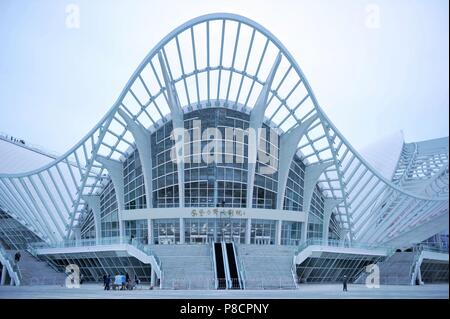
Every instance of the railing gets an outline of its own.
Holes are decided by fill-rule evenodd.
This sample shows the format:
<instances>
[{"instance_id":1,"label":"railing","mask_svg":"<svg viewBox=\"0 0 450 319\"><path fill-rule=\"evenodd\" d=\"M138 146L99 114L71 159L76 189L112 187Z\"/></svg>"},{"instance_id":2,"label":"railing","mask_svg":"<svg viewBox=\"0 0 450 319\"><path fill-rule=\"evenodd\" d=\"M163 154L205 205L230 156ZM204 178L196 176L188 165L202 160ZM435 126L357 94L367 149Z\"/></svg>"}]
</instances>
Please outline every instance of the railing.
<instances>
[{"instance_id":1,"label":"railing","mask_svg":"<svg viewBox=\"0 0 450 319\"><path fill-rule=\"evenodd\" d=\"M153 256L157 264L161 271L162 266L162 262L159 258L150 247L149 245L146 245L139 241L135 239L133 239L129 244L140 250L146 254L150 256Z\"/></svg>"},{"instance_id":2,"label":"railing","mask_svg":"<svg viewBox=\"0 0 450 319\"><path fill-rule=\"evenodd\" d=\"M218 281L216 280L218 276L217 275L216 254L215 256L214 242L211 242L210 245L210 256L212 256L212 264L214 272L214 285L215 289L218 289Z\"/></svg>"},{"instance_id":3,"label":"railing","mask_svg":"<svg viewBox=\"0 0 450 319\"><path fill-rule=\"evenodd\" d=\"M422 244L419 245L414 247L414 250L419 251L426 251L444 253L449 253L449 248L447 247L440 247L432 245Z\"/></svg>"},{"instance_id":4,"label":"railing","mask_svg":"<svg viewBox=\"0 0 450 319\"><path fill-rule=\"evenodd\" d=\"M309 246L315 245L333 247L356 248L374 250L385 250L389 256L390 253L396 251L394 247L370 243L353 242L351 243L345 242L338 240L329 240L317 239L313 238L307 240L298 247L295 252L296 255Z\"/></svg>"},{"instance_id":5,"label":"railing","mask_svg":"<svg viewBox=\"0 0 450 319\"><path fill-rule=\"evenodd\" d=\"M39 242L35 243L29 243L30 247L34 249L51 248L59 248L80 247L102 245L127 244L132 244L132 237L117 237L106 237L89 239L71 240L65 240L60 242L54 243Z\"/></svg>"},{"instance_id":6,"label":"railing","mask_svg":"<svg viewBox=\"0 0 450 319\"><path fill-rule=\"evenodd\" d=\"M217 280L209 278L176 278L170 280L162 286L162 289L181 290L193 290L197 289L202 290L209 290L217 285Z\"/></svg>"},{"instance_id":7,"label":"railing","mask_svg":"<svg viewBox=\"0 0 450 319\"><path fill-rule=\"evenodd\" d=\"M226 248L226 244L223 240L221 243L222 252L224 267L226 283L226 287L227 289L231 289L232 288L232 284L230 275L228 259L228 256Z\"/></svg>"},{"instance_id":8,"label":"railing","mask_svg":"<svg viewBox=\"0 0 450 319\"><path fill-rule=\"evenodd\" d=\"M237 262L238 271L240 279L241 285L241 289L245 289L245 269L242 260L239 255L238 249L235 243L234 245L235 259Z\"/></svg>"},{"instance_id":9,"label":"railing","mask_svg":"<svg viewBox=\"0 0 450 319\"><path fill-rule=\"evenodd\" d=\"M290 289L296 289L297 285L292 281L292 278L286 277L272 276L269 278L265 277L253 278L247 278L246 285L248 289L277 289L281 290Z\"/></svg>"}]
</instances>

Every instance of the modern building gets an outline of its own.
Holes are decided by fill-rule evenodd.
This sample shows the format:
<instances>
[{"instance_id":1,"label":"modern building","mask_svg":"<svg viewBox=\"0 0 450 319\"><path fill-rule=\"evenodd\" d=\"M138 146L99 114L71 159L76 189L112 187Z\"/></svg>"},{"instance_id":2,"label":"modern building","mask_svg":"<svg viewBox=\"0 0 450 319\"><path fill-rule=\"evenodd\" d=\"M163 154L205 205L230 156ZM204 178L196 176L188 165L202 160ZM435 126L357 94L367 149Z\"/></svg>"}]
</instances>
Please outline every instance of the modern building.
<instances>
[{"instance_id":1,"label":"modern building","mask_svg":"<svg viewBox=\"0 0 450 319\"><path fill-rule=\"evenodd\" d=\"M160 288L294 288L301 282L340 281L345 274L352 281L363 282L366 265L378 263L382 283L403 283L448 281L448 234L449 202L448 137L407 144L399 132L360 154L343 136L323 111L299 66L281 42L264 27L244 17L232 14L211 14L196 18L178 27L161 40L142 61L109 111L85 137L63 155L55 155L5 134L0 139L0 229L2 284L47 284L54 273L78 268L87 280L96 281L106 273L112 274L128 272ZM16 263L11 258L18 249L24 260Z\"/></svg>"}]
</instances>

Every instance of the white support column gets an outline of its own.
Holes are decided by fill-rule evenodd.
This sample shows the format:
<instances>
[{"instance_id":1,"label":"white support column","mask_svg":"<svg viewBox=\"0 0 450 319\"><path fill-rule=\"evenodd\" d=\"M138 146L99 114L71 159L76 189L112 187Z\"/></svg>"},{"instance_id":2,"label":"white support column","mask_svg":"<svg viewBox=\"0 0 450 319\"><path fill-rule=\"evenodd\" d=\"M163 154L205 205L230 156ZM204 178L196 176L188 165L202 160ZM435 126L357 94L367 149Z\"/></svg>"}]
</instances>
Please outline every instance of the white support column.
<instances>
[{"instance_id":1,"label":"white support column","mask_svg":"<svg viewBox=\"0 0 450 319\"><path fill-rule=\"evenodd\" d=\"M147 232L148 240L148 244L152 244L154 243L153 240L153 224L152 219L148 219L147 222L147 228L148 226Z\"/></svg>"},{"instance_id":2,"label":"white support column","mask_svg":"<svg viewBox=\"0 0 450 319\"><path fill-rule=\"evenodd\" d=\"M321 162L310 165L305 168L304 184L303 203L303 210L305 213L305 221L303 225L302 233L301 234L302 238L302 242L306 242L307 239L308 223L310 207L313 193L320 175L330 166L333 165L333 161L329 161L327 162Z\"/></svg>"},{"instance_id":3,"label":"white support column","mask_svg":"<svg viewBox=\"0 0 450 319\"><path fill-rule=\"evenodd\" d=\"M247 219L245 241L246 244L250 244L251 242L251 224L252 222L251 218L249 218Z\"/></svg>"},{"instance_id":4,"label":"white support column","mask_svg":"<svg viewBox=\"0 0 450 319\"><path fill-rule=\"evenodd\" d=\"M73 236L74 234L76 244L79 245L81 240L81 229L78 224L76 227L73 227Z\"/></svg>"},{"instance_id":5,"label":"white support column","mask_svg":"<svg viewBox=\"0 0 450 319\"><path fill-rule=\"evenodd\" d=\"M254 141L249 140L248 147L248 155L247 190L247 207L251 208L252 206L253 190L257 157L257 153L260 139L260 129L263 123L265 111L267 107L267 101L273 81L275 75L281 60L281 54L278 55L255 104L250 114L249 131L256 133Z\"/></svg>"},{"instance_id":6,"label":"white support column","mask_svg":"<svg viewBox=\"0 0 450 319\"><path fill-rule=\"evenodd\" d=\"M180 218L180 223L179 221L180 227L179 225L180 233L180 244L185 244L185 232L184 228L185 226L184 222L184 218Z\"/></svg>"},{"instance_id":7,"label":"white support column","mask_svg":"<svg viewBox=\"0 0 450 319\"><path fill-rule=\"evenodd\" d=\"M280 139L279 158L278 165L279 163L278 172L278 181L277 204L277 209L282 209L287 181L292 160L298 148L298 144L301 139L313 122L318 118L318 114L316 113L299 125L290 131L282 135Z\"/></svg>"},{"instance_id":8,"label":"white support column","mask_svg":"<svg viewBox=\"0 0 450 319\"><path fill-rule=\"evenodd\" d=\"M169 75L164 59L160 51L158 56L168 97L168 105L171 112L171 116L173 127L176 146L176 150L178 174L179 200L180 207L184 207L184 156L184 114L179 102L177 94Z\"/></svg>"},{"instance_id":9,"label":"white support column","mask_svg":"<svg viewBox=\"0 0 450 319\"><path fill-rule=\"evenodd\" d=\"M3 265L2 269L2 273L1 278L0 285L3 285L1 286L5 285L7 272L7 269L5 265Z\"/></svg>"},{"instance_id":10,"label":"white support column","mask_svg":"<svg viewBox=\"0 0 450 319\"><path fill-rule=\"evenodd\" d=\"M127 127L133 136L136 146L138 150L140 161L142 165L142 170L144 179L146 195L147 208L151 208L153 203L152 198L152 165L151 161L152 157L151 147L150 132L145 128L140 125L133 119L128 116L124 111L119 108L118 111L119 114L127 124Z\"/></svg>"},{"instance_id":11,"label":"white support column","mask_svg":"<svg viewBox=\"0 0 450 319\"><path fill-rule=\"evenodd\" d=\"M276 233L275 244L277 245L281 245L281 241L282 227L282 220L278 220L276 223Z\"/></svg>"},{"instance_id":12,"label":"white support column","mask_svg":"<svg viewBox=\"0 0 450 319\"><path fill-rule=\"evenodd\" d=\"M154 269L153 268L152 266L151 273L151 280L150 285L153 287L155 287L156 281L156 273Z\"/></svg>"},{"instance_id":13,"label":"white support column","mask_svg":"<svg viewBox=\"0 0 450 319\"><path fill-rule=\"evenodd\" d=\"M121 162L98 155L94 159L101 164L107 169L115 190L115 194L118 205L118 213L119 231L119 235L123 238L124 234L122 219L122 212L124 209L124 185L123 170L123 166Z\"/></svg>"},{"instance_id":14,"label":"white support column","mask_svg":"<svg viewBox=\"0 0 450 319\"><path fill-rule=\"evenodd\" d=\"M96 237L96 241L98 244L101 237L101 221L100 200L100 196L98 195L83 195L82 197L85 202L87 203L88 207L92 210L94 218L95 231Z\"/></svg>"},{"instance_id":15,"label":"white support column","mask_svg":"<svg viewBox=\"0 0 450 319\"><path fill-rule=\"evenodd\" d=\"M333 209L343 201L343 199L342 198L338 199L329 198L325 198L324 203L323 225L323 242L326 246L328 244L329 228L329 226L332 214Z\"/></svg>"}]
</instances>

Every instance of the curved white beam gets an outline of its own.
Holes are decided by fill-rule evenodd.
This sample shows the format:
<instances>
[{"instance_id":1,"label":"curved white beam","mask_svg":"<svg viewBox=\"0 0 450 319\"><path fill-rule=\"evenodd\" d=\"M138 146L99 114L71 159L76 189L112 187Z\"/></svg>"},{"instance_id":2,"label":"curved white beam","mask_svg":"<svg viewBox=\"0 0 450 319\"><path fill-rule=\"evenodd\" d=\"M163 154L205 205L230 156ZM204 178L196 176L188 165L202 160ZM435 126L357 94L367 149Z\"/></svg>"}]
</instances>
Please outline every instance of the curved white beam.
<instances>
[{"instance_id":1,"label":"curved white beam","mask_svg":"<svg viewBox=\"0 0 450 319\"><path fill-rule=\"evenodd\" d=\"M248 208L252 208L255 174L256 164L260 138L260 129L263 123L265 111L267 107L267 102L270 91L276 72L281 61L281 53L279 53L274 63L263 87L250 114L249 129L255 140L252 140L249 135L248 146L248 160L247 183L247 198L246 203Z\"/></svg>"},{"instance_id":2,"label":"curved white beam","mask_svg":"<svg viewBox=\"0 0 450 319\"><path fill-rule=\"evenodd\" d=\"M123 118L127 125L128 129L134 137L140 160L142 167L143 174L145 187L146 196L147 208L151 208L153 203L152 198L152 152L151 147L150 132L146 129L137 123L132 119L122 110L118 109L119 115Z\"/></svg>"},{"instance_id":3,"label":"curved white beam","mask_svg":"<svg viewBox=\"0 0 450 319\"><path fill-rule=\"evenodd\" d=\"M173 137L176 147L176 154L179 196L179 206L184 208L184 201L185 197L184 190L184 120L184 114L179 102L177 94L169 75L165 61L161 52L158 52L158 56L168 97L168 103L171 113L173 128Z\"/></svg>"},{"instance_id":4,"label":"curved white beam","mask_svg":"<svg viewBox=\"0 0 450 319\"><path fill-rule=\"evenodd\" d=\"M308 130L312 123L319 117L316 113L309 118L290 131L282 135L280 139L278 177L277 205L276 208L281 210L283 207L285 191L292 160L298 148L298 144L303 136Z\"/></svg>"},{"instance_id":5,"label":"curved white beam","mask_svg":"<svg viewBox=\"0 0 450 319\"><path fill-rule=\"evenodd\" d=\"M123 166L121 162L98 155L95 160L103 165L108 171L115 190L115 194L118 206L119 213L124 209L124 185L123 170Z\"/></svg>"},{"instance_id":6,"label":"curved white beam","mask_svg":"<svg viewBox=\"0 0 450 319\"><path fill-rule=\"evenodd\" d=\"M326 245L328 244L329 230L329 226L332 214L333 209L342 202L345 200L341 198L337 199L329 198L325 198L324 201L323 225L323 237L322 239L324 244Z\"/></svg>"},{"instance_id":7,"label":"curved white beam","mask_svg":"<svg viewBox=\"0 0 450 319\"><path fill-rule=\"evenodd\" d=\"M305 167L304 183L303 202L303 210L305 213L305 220L301 234L303 242L306 242L307 238L308 224L311 202L314 190L316 186L318 180L321 175L326 169L334 164L332 160L327 162L317 163Z\"/></svg>"},{"instance_id":8,"label":"curved white beam","mask_svg":"<svg viewBox=\"0 0 450 319\"><path fill-rule=\"evenodd\" d=\"M101 237L101 217L100 200L100 196L98 195L83 195L82 198L87 204L90 209L92 209L94 219L94 223L96 238L97 242Z\"/></svg>"}]
</instances>

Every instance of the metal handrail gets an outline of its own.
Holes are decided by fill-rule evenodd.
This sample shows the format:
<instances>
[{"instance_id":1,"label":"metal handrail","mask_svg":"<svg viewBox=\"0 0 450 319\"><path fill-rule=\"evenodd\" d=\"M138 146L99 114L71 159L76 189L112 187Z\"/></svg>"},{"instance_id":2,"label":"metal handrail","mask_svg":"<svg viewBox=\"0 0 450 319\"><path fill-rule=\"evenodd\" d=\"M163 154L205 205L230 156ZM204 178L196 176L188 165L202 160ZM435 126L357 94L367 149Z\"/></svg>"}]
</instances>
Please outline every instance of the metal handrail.
<instances>
[{"instance_id":1,"label":"metal handrail","mask_svg":"<svg viewBox=\"0 0 450 319\"><path fill-rule=\"evenodd\" d=\"M235 255L235 259L237 262L236 264L238 268L238 272L241 285L242 289L245 289L245 269L241 259L236 245L233 242L233 248Z\"/></svg>"},{"instance_id":2,"label":"metal handrail","mask_svg":"<svg viewBox=\"0 0 450 319\"><path fill-rule=\"evenodd\" d=\"M116 237L107 237L88 239L70 240L66 240L58 242L46 243L48 242L42 242L30 243L29 247L34 249L47 248L57 248L80 247L101 245L126 244L132 244L132 238L125 236L118 236Z\"/></svg>"},{"instance_id":3,"label":"metal handrail","mask_svg":"<svg viewBox=\"0 0 450 319\"><path fill-rule=\"evenodd\" d=\"M215 289L218 289L217 271L216 258L214 244L214 242L211 242L210 248L212 252L210 255L212 256L214 272L214 283Z\"/></svg>"},{"instance_id":4,"label":"metal handrail","mask_svg":"<svg viewBox=\"0 0 450 319\"><path fill-rule=\"evenodd\" d=\"M228 256L225 243L226 242L222 241L221 244L223 260L224 262L225 278L227 289L228 289L232 288L232 284L230 275L228 259Z\"/></svg>"},{"instance_id":5,"label":"metal handrail","mask_svg":"<svg viewBox=\"0 0 450 319\"><path fill-rule=\"evenodd\" d=\"M350 243L344 242L340 240L325 240L317 238L310 238L298 246L295 252L296 255L306 248L306 247L314 245L334 247L356 248L367 249L383 249L387 251L388 255L396 249L391 246L381 245L373 243L368 243L354 242Z\"/></svg>"},{"instance_id":6,"label":"metal handrail","mask_svg":"<svg viewBox=\"0 0 450 319\"><path fill-rule=\"evenodd\" d=\"M421 244L416 247L416 250L421 251L428 251L432 252L449 253L449 247L441 247L425 244Z\"/></svg>"}]
</instances>

